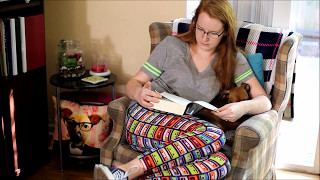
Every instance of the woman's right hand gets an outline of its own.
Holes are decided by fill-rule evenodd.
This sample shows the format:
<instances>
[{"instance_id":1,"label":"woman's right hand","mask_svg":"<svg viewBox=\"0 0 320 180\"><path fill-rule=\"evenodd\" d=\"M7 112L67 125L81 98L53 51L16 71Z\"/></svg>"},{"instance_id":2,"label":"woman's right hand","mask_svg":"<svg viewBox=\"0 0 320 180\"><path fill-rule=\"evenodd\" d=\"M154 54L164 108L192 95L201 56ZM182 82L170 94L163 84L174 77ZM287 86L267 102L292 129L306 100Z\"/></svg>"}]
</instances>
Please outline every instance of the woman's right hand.
<instances>
[{"instance_id":1,"label":"woman's right hand","mask_svg":"<svg viewBox=\"0 0 320 180\"><path fill-rule=\"evenodd\" d=\"M151 90L151 83L152 82L148 81L142 87L137 90L135 96L134 96L138 103L142 106L148 108L152 108L153 104L151 102L157 103L159 101L158 98L162 98L162 95L156 92Z\"/></svg>"},{"instance_id":2,"label":"woman's right hand","mask_svg":"<svg viewBox=\"0 0 320 180\"><path fill-rule=\"evenodd\" d=\"M148 108L152 108L153 104L149 102L155 102L155 103L159 101L158 98L162 98L161 94L151 90L151 82L149 82L153 79L141 70L139 70L134 77L129 80L126 86L126 94L130 99L135 100L142 106Z\"/></svg>"}]
</instances>

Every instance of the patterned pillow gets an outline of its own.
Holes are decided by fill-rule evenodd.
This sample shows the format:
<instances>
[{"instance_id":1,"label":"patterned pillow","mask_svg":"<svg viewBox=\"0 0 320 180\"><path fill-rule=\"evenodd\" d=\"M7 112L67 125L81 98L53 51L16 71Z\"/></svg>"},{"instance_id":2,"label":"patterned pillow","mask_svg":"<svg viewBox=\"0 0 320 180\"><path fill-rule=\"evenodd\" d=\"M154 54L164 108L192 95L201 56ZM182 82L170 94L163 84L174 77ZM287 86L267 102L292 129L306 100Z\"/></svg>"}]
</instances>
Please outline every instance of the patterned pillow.
<instances>
[{"instance_id":1,"label":"patterned pillow","mask_svg":"<svg viewBox=\"0 0 320 180\"><path fill-rule=\"evenodd\" d=\"M274 83L275 76L274 69L275 71L276 60L279 48L283 43L285 38L290 35L290 31L284 29L272 27L267 27L260 24L248 23L250 22L237 21L236 44L240 47L248 54L262 53L263 59L263 63L264 79L265 83L264 84L267 94L271 94L272 87Z\"/></svg>"},{"instance_id":2,"label":"patterned pillow","mask_svg":"<svg viewBox=\"0 0 320 180\"><path fill-rule=\"evenodd\" d=\"M72 101L60 99L61 118L61 122L62 140L70 140L71 147L77 147L80 149L84 149L81 147L88 146L94 148L100 148L103 142L108 136L112 128L112 122L109 118L107 111L107 105L92 105L80 104ZM58 140L58 133L57 116L55 112L55 127L53 138L54 140ZM54 106L56 110L56 97L53 96Z\"/></svg>"}]
</instances>

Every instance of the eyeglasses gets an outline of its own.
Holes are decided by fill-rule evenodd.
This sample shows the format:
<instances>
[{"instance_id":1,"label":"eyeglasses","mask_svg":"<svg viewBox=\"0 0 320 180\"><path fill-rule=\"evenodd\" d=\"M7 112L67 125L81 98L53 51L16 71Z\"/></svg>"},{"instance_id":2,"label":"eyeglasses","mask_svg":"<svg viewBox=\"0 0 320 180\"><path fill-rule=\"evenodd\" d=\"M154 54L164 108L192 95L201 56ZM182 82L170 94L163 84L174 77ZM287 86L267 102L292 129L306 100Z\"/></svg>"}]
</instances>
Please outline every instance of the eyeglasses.
<instances>
[{"instance_id":1,"label":"eyeglasses","mask_svg":"<svg viewBox=\"0 0 320 180\"><path fill-rule=\"evenodd\" d=\"M86 132L91 130L93 126L94 125L97 123L85 122L79 122L81 123L74 121L76 120L64 118L64 120L67 126L73 128L77 126L79 126L81 131L85 131Z\"/></svg>"},{"instance_id":2,"label":"eyeglasses","mask_svg":"<svg viewBox=\"0 0 320 180\"><path fill-rule=\"evenodd\" d=\"M219 34L218 34L214 32L207 32L199 26L197 24L195 27L196 31L197 29L200 33L201 31L204 35L205 34L210 38L216 38L220 37L223 33L225 31L223 31Z\"/></svg>"}]
</instances>

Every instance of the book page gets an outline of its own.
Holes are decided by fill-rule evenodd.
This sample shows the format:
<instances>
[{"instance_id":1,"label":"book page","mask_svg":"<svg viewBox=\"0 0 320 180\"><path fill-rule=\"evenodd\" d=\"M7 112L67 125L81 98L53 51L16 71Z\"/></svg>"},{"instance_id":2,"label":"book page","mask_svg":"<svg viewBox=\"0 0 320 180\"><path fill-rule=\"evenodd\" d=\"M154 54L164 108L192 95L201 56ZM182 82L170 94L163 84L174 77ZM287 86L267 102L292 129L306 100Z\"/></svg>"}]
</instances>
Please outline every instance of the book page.
<instances>
[{"instance_id":1,"label":"book page","mask_svg":"<svg viewBox=\"0 0 320 180\"><path fill-rule=\"evenodd\" d=\"M161 95L170 100L179 104L186 106L190 103L192 102L184 98L165 92L163 92L159 94L161 94Z\"/></svg>"},{"instance_id":2,"label":"book page","mask_svg":"<svg viewBox=\"0 0 320 180\"><path fill-rule=\"evenodd\" d=\"M179 104L186 106L191 103L195 103L200 105L208 109L213 110L213 111L218 109L218 108L204 101L195 101L193 102L184 98L165 92L163 92L159 94L161 94L161 95L170 100Z\"/></svg>"},{"instance_id":3,"label":"book page","mask_svg":"<svg viewBox=\"0 0 320 180\"><path fill-rule=\"evenodd\" d=\"M160 101L157 103L150 102L154 105L153 106L152 108L167 112L169 112L180 115L183 115L185 111L186 107L186 106L176 103L168 99L163 98L158 100Z\"/></svg>"}]
</instances>

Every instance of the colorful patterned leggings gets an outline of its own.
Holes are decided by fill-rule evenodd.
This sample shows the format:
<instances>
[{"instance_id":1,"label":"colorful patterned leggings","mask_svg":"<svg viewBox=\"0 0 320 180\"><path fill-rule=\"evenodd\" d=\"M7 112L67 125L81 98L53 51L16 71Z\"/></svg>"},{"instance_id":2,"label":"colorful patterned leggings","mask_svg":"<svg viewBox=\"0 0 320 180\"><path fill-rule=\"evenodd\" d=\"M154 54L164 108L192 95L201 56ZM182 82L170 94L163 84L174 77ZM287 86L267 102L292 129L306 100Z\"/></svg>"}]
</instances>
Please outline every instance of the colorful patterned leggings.
<instances>
[{"instance_id":1,"label":"colorful patterned leggings","mask_svg":"<svg viewBox=\"0 0 320 180\"><path fill-rule=\"evenodd\" d=\"M181 116L144 108L136 103L128 109L126 130L127 140L133 149L144 153L138 157L145 170L145 179L178 180L182 180L191 179L195 180L202 179L220 179L226 176L231 168L229 160L224 154L217 152L225 143L225 136L223 131L216 126L208 122L192 116Z\"/></svg>"}]
</instances>

